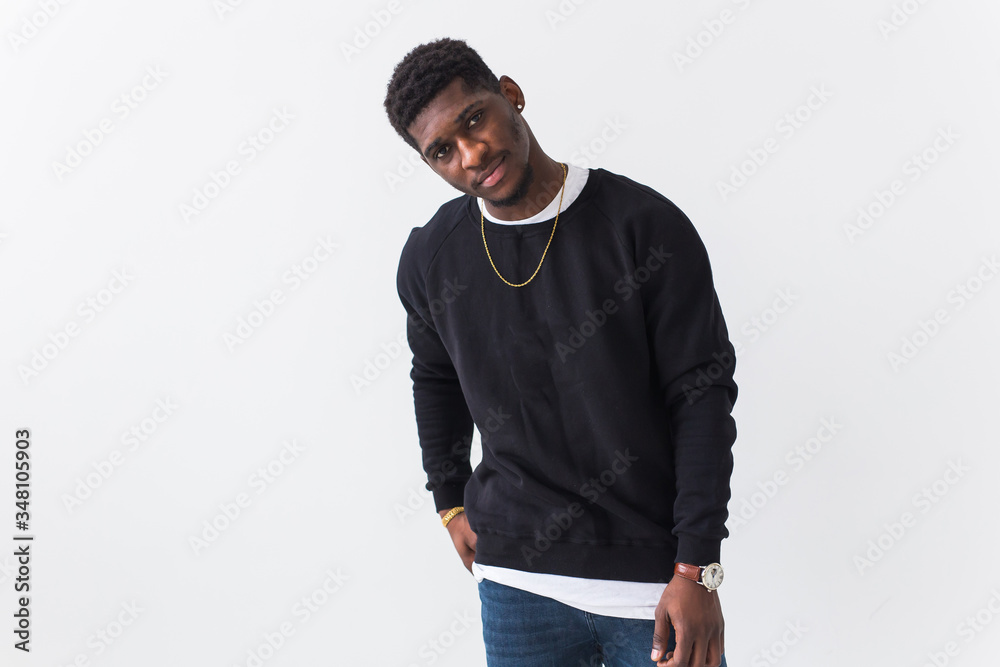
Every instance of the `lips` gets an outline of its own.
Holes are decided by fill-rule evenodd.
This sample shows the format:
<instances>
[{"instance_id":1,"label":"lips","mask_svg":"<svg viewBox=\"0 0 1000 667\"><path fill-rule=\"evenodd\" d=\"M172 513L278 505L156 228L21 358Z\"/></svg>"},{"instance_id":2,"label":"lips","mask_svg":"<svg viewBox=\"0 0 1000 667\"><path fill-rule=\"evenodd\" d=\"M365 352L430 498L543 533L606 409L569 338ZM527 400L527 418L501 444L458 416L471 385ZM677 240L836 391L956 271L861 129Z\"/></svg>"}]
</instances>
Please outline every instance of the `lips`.
<instances>
[{"instance_id":1,"label":"lips","mask_svg":"<svg viewBox=\"0 0 1000 667\"><path fill-rule=\"evenodd\" d=\"M485 176L479 182L480 187L491 187L495 185L503 178L505 171L505 158L501 157L490 166L487 171Z\"/></svg>"}]
</instances>

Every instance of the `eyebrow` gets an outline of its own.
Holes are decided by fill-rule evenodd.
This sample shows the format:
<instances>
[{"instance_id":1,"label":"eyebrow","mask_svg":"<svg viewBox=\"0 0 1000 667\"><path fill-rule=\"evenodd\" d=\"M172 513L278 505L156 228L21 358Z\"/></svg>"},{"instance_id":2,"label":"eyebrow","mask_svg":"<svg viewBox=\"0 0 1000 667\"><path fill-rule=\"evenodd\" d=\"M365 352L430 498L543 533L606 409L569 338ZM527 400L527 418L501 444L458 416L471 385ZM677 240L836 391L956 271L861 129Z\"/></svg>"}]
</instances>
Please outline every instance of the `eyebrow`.
<instances>
[{"instance_id":1,"label":"eyebrow","mask_svg":"<svg viewBox=\"0 0 1000 667\"><path fill-rule=\"evenodd\" d=\"M462 123L470 110L484 101L481 100L476 100L464 108L455 118L452 123L456 125ZM437 137L427 147L424 152L425 157L430 157L432 152L442 141L441 137Z\"/></svg>"}]
</instances>

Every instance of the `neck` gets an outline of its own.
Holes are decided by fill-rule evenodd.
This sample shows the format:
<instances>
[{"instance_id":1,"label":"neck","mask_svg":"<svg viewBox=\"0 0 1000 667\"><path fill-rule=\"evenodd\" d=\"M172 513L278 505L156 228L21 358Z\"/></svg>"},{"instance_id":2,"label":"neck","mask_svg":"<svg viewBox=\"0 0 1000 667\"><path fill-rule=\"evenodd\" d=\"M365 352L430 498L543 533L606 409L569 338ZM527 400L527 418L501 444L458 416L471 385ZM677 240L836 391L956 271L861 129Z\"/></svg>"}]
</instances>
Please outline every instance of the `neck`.
<instances>
[{"instance_id":1,"label":"neck","mask_svg":"<svg viewBox=\"0 0 1000 667\"><path fill-rule=\"evenodd\" d=\"M564 183L564 171L561 163L552 159L538 149L536 159L529 160L534 170L534 179L523 199L513 206L500 208L495 207L488 201L484 200L485 206L491 217L501 220L521 220L531 217L542 210L557 196Z\"/></svg>"}]
</instances>

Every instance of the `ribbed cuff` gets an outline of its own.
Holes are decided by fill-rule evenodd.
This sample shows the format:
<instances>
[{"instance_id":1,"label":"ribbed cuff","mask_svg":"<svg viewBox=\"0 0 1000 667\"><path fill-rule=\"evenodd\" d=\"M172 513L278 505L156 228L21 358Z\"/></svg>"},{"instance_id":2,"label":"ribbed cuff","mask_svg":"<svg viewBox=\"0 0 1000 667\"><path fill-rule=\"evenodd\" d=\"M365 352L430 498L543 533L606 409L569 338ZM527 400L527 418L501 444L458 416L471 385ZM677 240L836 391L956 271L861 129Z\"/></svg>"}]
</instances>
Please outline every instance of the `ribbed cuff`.
<instances>
[{"instance_id":1,"label":"ribbed cuff","mask_svg":"<svg viewBox=\"0 0 1000 667\"><path fill-rule=\"evenodd\" d=\"M704 539L689 535L679 535L678 540L678 548L675 562L701 566L711 563L720 562L721 546L721 540Z\"/></svg>"},{"instance_id":2,"label":"ribbed cuff","mask_svg":"<svg viewBox=\"0 0 1000 667\"><path fill-rule=\"evenodd\" d=\"M443 484L432 492L435 505L435 511L447 510L459 506L464 506L464 490L467 480L459 482L450 482Z\"/></svg>"}]
</instances>

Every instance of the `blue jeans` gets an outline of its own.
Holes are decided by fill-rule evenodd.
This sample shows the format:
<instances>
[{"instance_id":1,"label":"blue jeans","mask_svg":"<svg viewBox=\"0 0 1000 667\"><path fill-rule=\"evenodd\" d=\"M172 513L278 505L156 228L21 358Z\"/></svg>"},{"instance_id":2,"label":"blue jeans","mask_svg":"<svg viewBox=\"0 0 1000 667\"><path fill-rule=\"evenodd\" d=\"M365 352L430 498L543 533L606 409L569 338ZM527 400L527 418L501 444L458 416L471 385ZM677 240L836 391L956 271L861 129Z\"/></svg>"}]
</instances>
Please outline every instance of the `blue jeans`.
<instances>
[{"instance_id":1,"label":"blue jeans","mask_svg":"<svg viewBox=\"0 0 1000 667\"><path fill-rule=\"evenodd\" d=\"M484 638L488 667L625 667L652 667L656 664L650 658L654 628L654 620L620 618L586 612L549 598L485 579L479 582ZM671 628L667 650L673 650L676 642ZM724 655L720 667L726 667Z\"/></svg>"}]
</instances>

